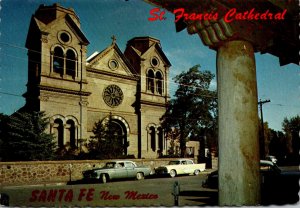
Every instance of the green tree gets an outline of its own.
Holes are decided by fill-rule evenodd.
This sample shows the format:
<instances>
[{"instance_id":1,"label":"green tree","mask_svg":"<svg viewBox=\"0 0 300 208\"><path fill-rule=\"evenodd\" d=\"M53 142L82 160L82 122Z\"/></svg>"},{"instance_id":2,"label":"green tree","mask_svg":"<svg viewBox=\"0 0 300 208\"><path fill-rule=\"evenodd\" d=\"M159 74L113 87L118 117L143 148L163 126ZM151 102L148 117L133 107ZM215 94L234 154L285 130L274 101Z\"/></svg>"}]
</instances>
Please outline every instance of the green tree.
<instances>
[{"instance_id":1,"label":"green tree","mask_svg":"<svg viewBox=\"0 0 300 208\"><path fill-rule=\"evenodd\" d=\"M166 113L161 117L162 126L167 134L175 128L179 130L179 140L181 153L181 157L185 157L186 142L190 139L197 139L202 138L202 144L204 140L204 136L209 135L215 136L217 120L217 112L216 91L210 90L210 85L214 75L209 71L200 71L199 69L200 65L196 65L188 70L187 72L183 72L175 77L173 81L178 84L178 88L175 93L174 99L170 100Z\"/></svg>"},{"instance_id":2,"label":"green tree","mask_svg":"<svg viewBox=\"0 0 300 208\"><path fill-rule=\"evenodd\" d=\"M300 117L299 115L288 119L289 118L285 118L282 124L286 139L288 154L288 163L295 164L299 165L300 159L299 155L300 145Z\"/></svg>"},{"instance_id":3,"label":"green tree","mask_svg":"<svg viewBox=\"0 0 300 208\"><path fill-rule=\"evenodd\" d=\"M106 121L99 121L95 123L95 125L92 130L94 135L90 137L89 144L88 143L89 154L91 158L96 159L112 159L119 158L124 156L125 149L128 146L124 146L122 143L120 136L116 133L118 130L114 124L112 120L110 115L108 120Z\"/></svg>"},{"instance_id":4,"label":"green tree","mask_svg":"<svg viewBox=\"0 0 300 208\"><path fill-rule=\"evenodd\" d=\"M270 130L270 136L269 151L269 155L273 155L274 156L278 159L278 164L282 164L284 161L285 157L287 154L287 149L286 138L282 131L276 131L272 129L268 129Z\"/></svg>"},{"instance_id":5,"label":"green tree","mask_svg":"<svg viewBox=\"0 0 300 208\"><path fill-rule=\"evenodd\" d=\"M7 125L6 139L4 143L5 150L4 160L9 161L21 161L44 160L52 160L55 156L55 147L54 138L52 134L45 133L46 128L49 124L49 118L45 117L45 112L15 112L9 119Z\"/></svg>"},{"instance_id":6,"label":"green tree","mask_svg":"<svg viewBox=\"0 0 300 208\"><path fill-rule=\"evenodd\" d=\"M264 148L265 149L261 149L260 153L261 155L261 159L265 159L265 156L269 155L269 147L271 136L270 134L271 130L269 127L268 121L263 123L263 127L264 129L262 131L261 119L259 122L259 134L260 148ZM261 146L264 145L264 147Z\"/></svg>"}]
</instances>

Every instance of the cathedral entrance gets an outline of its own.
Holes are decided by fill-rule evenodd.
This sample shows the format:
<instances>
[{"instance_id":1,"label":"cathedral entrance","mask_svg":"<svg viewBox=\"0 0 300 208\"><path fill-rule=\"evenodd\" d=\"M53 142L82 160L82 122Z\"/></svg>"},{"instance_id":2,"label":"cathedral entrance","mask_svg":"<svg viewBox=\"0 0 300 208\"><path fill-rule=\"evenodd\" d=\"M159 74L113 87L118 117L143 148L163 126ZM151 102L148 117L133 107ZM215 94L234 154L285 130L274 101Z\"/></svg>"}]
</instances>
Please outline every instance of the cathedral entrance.
<instances>
[{"instance_id":1,"label":"cathedral entrance","mask_svg":"<svg viewBox=\"0 0 300 208\"><path fill-rule=\"evenodd\" d=\"M114 144L118 145L118 148L116 149L122 149L122 155L127 155L127 147L129 146L127 140L127 134L125 125L119 120L115 119L113 119L109 122L109 126L108 126L111 138L112 139L116 140L116 143Z\"/></svg>"},{"instance_id":2,"label":"cathedral entrance","mask_svg":"<svg viewBox=\"0 0 300 208\"><path fill-rule=\"evenodd\" d=\"M113 115L111 115L107 117L102 121L102 124L104 128L104 137L106 137L108 142L109 143L111 147L109 148L117 154L115 155L124 156L128 153L127 149L129 145L129 142L127 138L129 135L129 126L125 119L119 116Z\"/></svg>"}]
</instances>

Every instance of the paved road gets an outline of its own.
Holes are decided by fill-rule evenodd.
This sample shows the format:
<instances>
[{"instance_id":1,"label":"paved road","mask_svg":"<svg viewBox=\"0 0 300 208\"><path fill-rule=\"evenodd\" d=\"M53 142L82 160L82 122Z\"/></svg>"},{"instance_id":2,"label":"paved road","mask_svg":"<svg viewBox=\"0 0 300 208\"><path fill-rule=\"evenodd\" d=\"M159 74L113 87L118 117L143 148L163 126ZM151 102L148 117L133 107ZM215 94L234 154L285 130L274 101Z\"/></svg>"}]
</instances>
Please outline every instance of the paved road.
<instances>
[{"instance_id":1,"label":"paved road","mask_svg":"<svg viewBox=\"0 0 300 208\"><path fill-rule=\"evenodd\" d=\"M37 207L46 206L175 206L174 196L172 195L174 184L177 181L180 187L179 206L190 206L213 205L217 204L216 198L217 194L217 190L205 189L201 187L202 182L206 176L205 172L201 174L197 176L183 176L172 178L152 178L139 181L121 181L104 184L87 184L65 185L49 185L9 187L3 187L1 191L7 193L10 197L10 206L33 206Z\"/></svg>"}]
</instances>

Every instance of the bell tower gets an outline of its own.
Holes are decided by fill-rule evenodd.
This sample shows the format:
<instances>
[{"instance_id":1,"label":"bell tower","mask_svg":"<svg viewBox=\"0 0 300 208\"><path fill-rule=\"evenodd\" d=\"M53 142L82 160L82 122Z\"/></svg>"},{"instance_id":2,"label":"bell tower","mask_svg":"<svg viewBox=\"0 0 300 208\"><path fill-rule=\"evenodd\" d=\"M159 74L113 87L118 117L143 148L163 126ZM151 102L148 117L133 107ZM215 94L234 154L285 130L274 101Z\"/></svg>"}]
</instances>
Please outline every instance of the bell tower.
<instances>
[{"instance_id":1,"label":"bell tower","mask_svg":"<svg viewBox=\"0 0 300 208\"><path fill-rule=\"evenodd\" d=\"M139 139L139 157L148 157L156 158L159 153L166 154L167 148L166 142L160 123L161 116L165 113L168 100L169 100L169 71L171 64L162 50L160 42L158 39L151 37L137 37L128 41L127 46L124 53L126 57L133 66L140 79L137 88L137 103L136 105L138 117L139 131L140 132Z\"/></svg>"},{"instance_id":2,"label":"bell tower","mask_svg":"<svg viewBox=\"0 0 300 208\"><path fill-rule=\"evenodd\" d=\"M80 22L78 17L75 13L73 9L67 9L57 4L53 4L52 6L48 6L40 5L40 6L32 17L30 24L26 42L26 47L28 50L28 74L27 93L25 93L26 102L27 106L34 110L43 110L42 100L49 99L46 97L49 97L46 92L58 92L70 94L84 95L84 91L86 83L86 71L85 67L86 53L86 48L89 43L80 28Z\"/></svg>"},{"instance_id":3,"label":"bell tower","mask_svg":"<svg viewBox=\"0 0 300 208\"><path fill-rule=\"evenodd\" d=\"M81 30L79 19L72 8L65 8L56 3L50 6L41 5L34 14L31 19L26 42L26 47L28 50L28 75L27 92L23 95L26 99L25 110L44 111L50 119L50 123L49 132L56 136L58 146L63 148L66 144L73 148L81 148L81 140L86 137L88 95L92 94L87 89L86 60L87 46L89 42Z\"/></svg>"}]
</instances>

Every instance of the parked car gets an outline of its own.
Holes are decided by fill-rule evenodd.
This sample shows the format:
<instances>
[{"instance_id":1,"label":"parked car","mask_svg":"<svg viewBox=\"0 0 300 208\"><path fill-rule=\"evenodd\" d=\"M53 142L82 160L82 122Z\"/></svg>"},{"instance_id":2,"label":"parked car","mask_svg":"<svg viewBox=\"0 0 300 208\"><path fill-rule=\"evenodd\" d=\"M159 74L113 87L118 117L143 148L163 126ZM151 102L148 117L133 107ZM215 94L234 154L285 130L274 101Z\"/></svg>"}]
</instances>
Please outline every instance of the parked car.
<instances>
[{"instance_id":1,"label":"parked car","mask_svg":"<svg viewBox=\"0 0 300 208\"><path fill-rule=\"evenodd\" d=\"M276 157L274 156L268 155L270 156L266 156L266 160L268 160L274 163L278 162L277 161Z\"/></svg>"},{"instance_id":2,"label":"parked car","mask_svg":"<svg viewBox=\"0 0 300 208\"><path fill-rule=\"evenodd\" d=\"M83 171L83 180L96 180L100 182L105 183L112 180L121 179L131 179L136 178L137 180L141 180L150 175L151 171L150 167L142 166L137 166L135 162L129 161L110 161L112 162L107 162L104 167L100 168L96 168L91 170Z\"/></svg>"},{"instance_id":3,"label":"parked car","mask_svg":"<svg viewBox=\"0 0 300 208\"><path fill-rule=\"evenodd\" d=\"M274 163L270 161L264 160L260 160L260 170L262 174L266 174L269 172L270 173L276 174L280 174L281 172L280 168ZM207 176L206 180L202 183L202 187L206 188L210 188L214 189L218 188L218 170L216 170L212 172ZM261 176L264 177L263 175Z\"/></svg>"},{"instance_id":4,"label":"parked car","mask_svg":"<svg viewBox=\"0 0 300 208\"><path fill-rule=\"evenodd\" d=\"M261 192L262 204L265 205L276 204L280 205L287 204L293 204L299 202L299 182L300 176L299 167L298 165L297 170L285 170L281 169L274 163L270 161L266 161L263 165L261 162ZM265 164L268 163L269 165Z\"/></svg>"},{"instance_id":5,"label":"parked car","mask_svg":"<svg viewBox=\"0 0 300 208\"><path fill-rule=\"evenodd\" d=\"M176 175L187 174L191 174L198 175L200 172L205 170L205 163L198 164L194 164L194 163L192 160L188 159L175 159L177 160L173 160L169 161L168 165L166 165L158 167L155 168L155 174L158 175L168 175L172 177L175 177Z\"/></svg>"},{"instance_id":6,"label":"parked car","mask_svg":"<svg viewBox=\"0 0 300 208\"><path fill-rule=\"evenodd\" d=\"M260 160L261 184L261 196L262 204L265 205L276 204L280 204L295 203L299 201L299 197L298 194L299 190L299 186L300 172L298 171L283 171L276 165L277 164L267 160ZM203 182L202 187L207 188L218 189L218 172L217 170L210 173L207 177L205 181Z\"/></svg>"}]
</instances>

